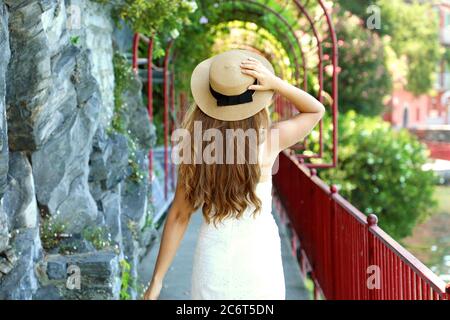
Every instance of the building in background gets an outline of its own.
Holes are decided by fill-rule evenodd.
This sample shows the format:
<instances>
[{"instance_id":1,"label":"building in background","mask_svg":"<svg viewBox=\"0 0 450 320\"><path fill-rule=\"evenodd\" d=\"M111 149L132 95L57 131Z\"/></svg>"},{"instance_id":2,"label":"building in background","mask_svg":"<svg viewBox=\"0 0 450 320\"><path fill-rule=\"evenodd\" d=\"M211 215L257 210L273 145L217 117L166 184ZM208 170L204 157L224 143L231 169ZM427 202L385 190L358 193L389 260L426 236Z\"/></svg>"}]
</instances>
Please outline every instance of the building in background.
<instances>
[{"instance_id":1,"label":"building in background","mask_svg":"<svg viewBox=\"0 0 450 320\"><path fill-rule=\"evenodd\" d=\"M432 158L450 160L450 66L444 55L441 61L437 67L438 73L436 77L435 91L434 95L425 95L416 96L412 93L407 91L401 83L396 83L392 94L387 103L387 111L384 115L384 119L390 122L394 127L401 128L407 128L418 135L421 140L427 144L430 150ZM450 51L450 0L442 0L440 1L434 1L433 5L438 14L439 24L439 36L441 45L446 49L447 55Z\"/></svg>"}]
</instances>

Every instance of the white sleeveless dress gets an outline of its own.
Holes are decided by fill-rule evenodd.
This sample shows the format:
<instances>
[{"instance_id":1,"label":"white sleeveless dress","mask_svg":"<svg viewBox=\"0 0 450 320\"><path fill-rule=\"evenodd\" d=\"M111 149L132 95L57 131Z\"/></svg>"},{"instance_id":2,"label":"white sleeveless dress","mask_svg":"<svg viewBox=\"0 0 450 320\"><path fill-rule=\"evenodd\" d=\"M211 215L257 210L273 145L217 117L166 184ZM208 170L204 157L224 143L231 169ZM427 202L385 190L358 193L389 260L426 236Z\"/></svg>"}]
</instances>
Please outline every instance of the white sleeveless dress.
<instances>
[{"instance_id":1,"label":"white sleeveless dress","mask_svg":"<svg viewBox=\"0 0 450 320\"><path fill-rule=\"evenodd\" d=\"M267 181L258 183L256 187L256 193L262 202L262 209L254 218L252 214L254 207L248 207L241 218L227 218L215 227L213 223L208 224L204 218L200 229L194 254L193 271L191 281L191 299L196 300L285 300L285 283L281 252L281 243L278 228L272 214L272 182L271 178Z\"/></svg>"}]
</instances>

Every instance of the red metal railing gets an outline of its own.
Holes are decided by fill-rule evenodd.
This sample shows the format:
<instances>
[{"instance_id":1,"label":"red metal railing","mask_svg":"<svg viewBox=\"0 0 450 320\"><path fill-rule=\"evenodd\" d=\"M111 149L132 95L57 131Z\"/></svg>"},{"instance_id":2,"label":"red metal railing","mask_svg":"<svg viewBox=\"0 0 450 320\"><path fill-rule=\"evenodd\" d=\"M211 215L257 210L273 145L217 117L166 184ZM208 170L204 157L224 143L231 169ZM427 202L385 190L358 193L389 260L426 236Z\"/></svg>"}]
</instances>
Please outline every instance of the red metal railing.
<instances>
[{"instance_id":1,"label":"red metal railing","mask_svg":"<svg viewBox=\"0 0 450 320\"><path fill-rule=\"evenodd\" d=\"M164 132L164 193L166 200L168 196L169 170L169 156L168 152L169 144L169 107L173 113L174 107L174 95L173 74L172 77L172 81L169 80L169 75L168 75L170 51L173 43L173 41L169 41L166 48L165 52L163 70L163 99L164 107L163 118L164 124L163 128ZM142 41L147 44L147 58L145 62L147 66L147 105L149 120L153 122L153 74L152 70L153 66L152 62L153 56L153 39L137 33L135 33L133 37L132 54L132 67L135 73L138 75L139 56L139 43ZM148 158L149 156L149 174L151 178L153 174L153 151L150 147ZM172 190L174 187L174 168L172 165ZM172 128L170 132L174 130L174 125L172 121Z\"/></svg>"},{"instance_id":2,"label":"red metal railing","mask_svg":"<svg viewBox=\"0 0 450 320\"><path fill-rule=\"evenodd\" d=\"M450 299L450 287L416 258L377 226L377 217L371 214L368 218L338 194L335 187L328 187L316 174L315 169L308 169L286 151L279 156L279 169L274 178L278 210L282 213L282 221L288 217L291 225L293 250L299 261L303 275L309 273L315 284L315 297L322 295L325 299L386 300L402 299L445 300Z\"/></svg>"}]
</instances>

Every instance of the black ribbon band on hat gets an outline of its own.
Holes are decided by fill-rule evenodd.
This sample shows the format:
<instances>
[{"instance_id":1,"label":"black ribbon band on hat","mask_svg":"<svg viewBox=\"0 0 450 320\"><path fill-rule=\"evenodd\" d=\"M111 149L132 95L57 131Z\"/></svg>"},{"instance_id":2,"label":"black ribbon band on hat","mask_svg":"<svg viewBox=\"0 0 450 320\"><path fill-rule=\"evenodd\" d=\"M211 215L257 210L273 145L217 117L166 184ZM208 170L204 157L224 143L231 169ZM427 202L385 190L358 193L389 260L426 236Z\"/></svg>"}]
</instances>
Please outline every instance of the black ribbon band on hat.
<instances>
[{"instance_id":1,"label":"black ribbon band on hat","mask_svg":"<svg viewBox=\"0 0 450 320\"><path fill-rule=\"evenodd\" d=\"M211 86L209 86L210 90L210 91L213 96L217 101L217 106L221 106L220 107L224 106L237 105L246 103L254 101L253 100L253 94L256 90L250 90L250 89L239 95L227 96L229 95L224 95L214 90ZM255 79L254 84L255 86L257 83L257 79Z\"/></svg>"}]
</instances>

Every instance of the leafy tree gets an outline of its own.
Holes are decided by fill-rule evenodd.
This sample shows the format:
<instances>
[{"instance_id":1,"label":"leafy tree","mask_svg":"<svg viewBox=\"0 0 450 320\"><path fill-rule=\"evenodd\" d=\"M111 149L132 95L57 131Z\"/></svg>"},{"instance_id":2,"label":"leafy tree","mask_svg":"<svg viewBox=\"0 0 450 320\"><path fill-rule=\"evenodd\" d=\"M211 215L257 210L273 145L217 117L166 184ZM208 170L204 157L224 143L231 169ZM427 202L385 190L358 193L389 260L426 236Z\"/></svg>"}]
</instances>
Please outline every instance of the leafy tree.
<instances>
[{"instance_id":1,"label":"leafy tree","mask_svg":"<svg viewBox=\"0 0 450 320\"><path fill-rule=\"evenodd\" d=\"M121 20L125 21L133 31L138 32L145 35L150 36L162 31L171 31L180 27L187 22L187 17L189 13L196 10L197 6L196 1L178 0L154 0L150 1L136 0L93 0L100 3L111 5L112 9L112 13L117 22Z\"/></svg>"},{"instance_id":2,"label":"leafy tree","mask_svg":"<svg viewBox=\"0 0 450 320\"><path fill-rule=\"evenodd\" d=\"M353 112L349 112L339 118L339 163L337 168L320 171L320 176L330 184L336 184L339 188L339 192L358 208L366 214L376 214L379 218L381 227L395 238L402 238L411 234L413 227L429 214L434 204L433 195L434 186L436 179L432 171L423 171L422 167L427 161L427 148L406 130L396 131L378 117L364 117Z\"/></svg>"},{"instance_id":3,"label":"leafy tree","mask_svg":"<svg viewBox=\"0 0 450 320\"><path fill-rule=\"evenodd\" d=\"M370 115L378 115L384 110L383 98L391 92L392 84L391 76L387 67L387 58L384 49L384 45L378 34L372 32L366 29L361 26L361 21L358 17L350 15L348 12L341 12L335 23L335 27L339 41L339 65L341 69L339 76L339 84L340 88L339 99L340 110L345 112L349 110L354 110L361 114Z\"/></svg>"},{"instance_id":4,"label":"leafy tree","mask_svg":"<svg viewBox=\"0 0 450 320\"><path fill-rule=\"evenodd\" d=\"M371 31L377 33L386 40L385 45L392 47L398 57L406 59L407 74L406 75L406 88L416 94L420 94L427 93L433 86L434 81L433 76L436 70L436 67L441 57L441 52L438 35L438 19L430 4L422 1L384 0L374 0L354 1L340 0L339 3L343 9L347 10L358 16L365 22L371 13L366 11L370 5L377 5L380 9L381 28ZM362 23L360 27L364 27L366 23ZM354 67L359 69L358 65Z\"/></svg>"},{"instance_id":5,"label":"leafy tree","mask_svg":"<svg viewBox=\"0 0 450 320\"><path fill-rule=\"evenodd\" d=\"M391 36L390 44L398 56L406 56L408 68L407 81L407 89L417 94L425 93L432 88L434 81L433 76L441 56L438 34L438 19L435 13L429 4L422 4L415 1L412 3L408 4L398 0L378 0L381 9L382 19L380 34Z\"/></svg>"},{"instance_id":6,"label":"leafy tree","mask_svg":"<svg viewBox=\"0 0 450 320\"><path fill-rule=\"evenodd\" d=\"M147 36L155 38L154 51L154 59L158 58L164 54L165 41L167 37L176 38L179 34L182 27L189 22L189 14L197 10L197 3L193 0L154 0L150 1L144 0L93 0L96 2L111 6L112 15L119 27L121 21L125 22L133 31Z\"/></svg>"},{"instance_id":7,"label":"leafy tree","mask_svg":"<svg viewBox=\"0 0 450 320\"><path fill-rule=\"evenodd\" d=\"M348 11L362 18L366 19L369 15L367 11L367 9L372 5L376 5L377 1L375 0L361 0L355 1L343 0L339 0L338 2L339 4L343 9Z\"/></svg>"}]
</instances>

